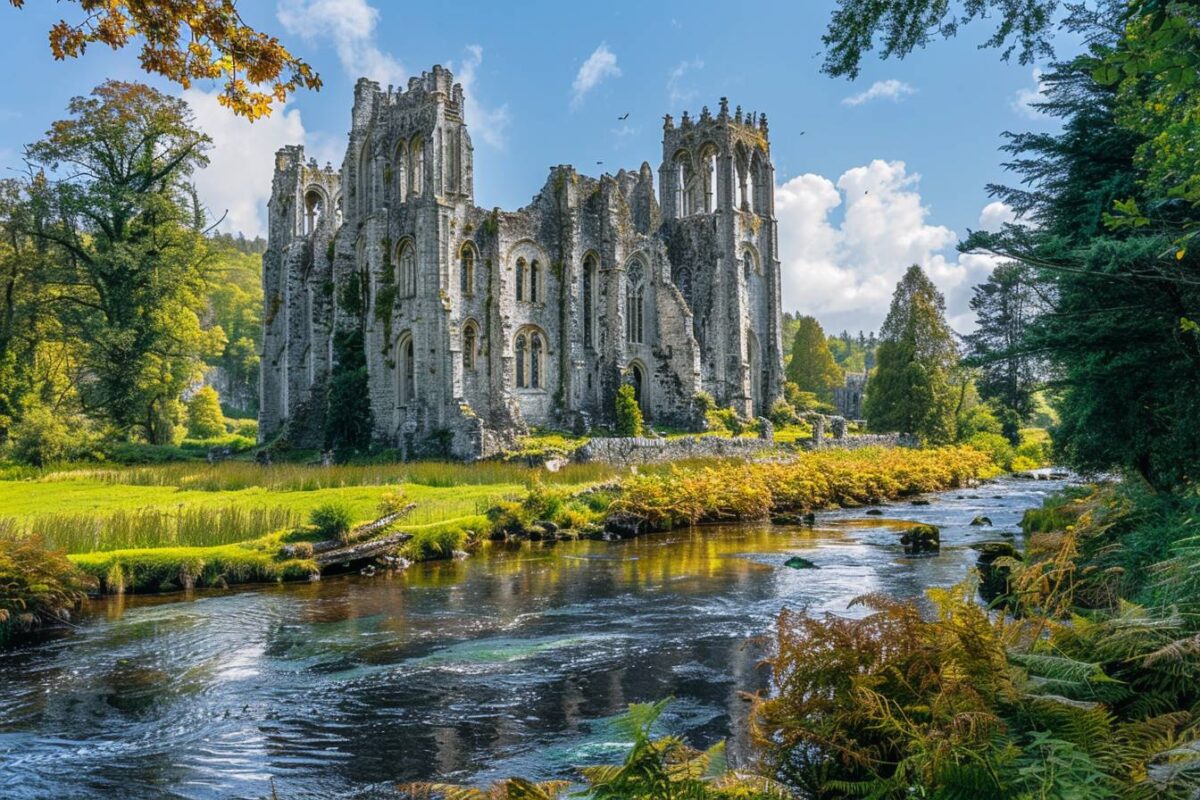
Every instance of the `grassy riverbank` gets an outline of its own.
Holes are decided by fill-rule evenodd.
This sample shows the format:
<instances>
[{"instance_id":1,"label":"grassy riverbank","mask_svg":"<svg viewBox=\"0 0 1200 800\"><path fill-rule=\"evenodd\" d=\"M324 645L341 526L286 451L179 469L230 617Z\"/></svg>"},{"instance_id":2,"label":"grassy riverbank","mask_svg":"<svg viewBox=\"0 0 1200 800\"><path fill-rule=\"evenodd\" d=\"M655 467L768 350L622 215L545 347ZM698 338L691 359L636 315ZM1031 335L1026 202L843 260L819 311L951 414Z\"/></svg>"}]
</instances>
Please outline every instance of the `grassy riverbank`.
<instances>
[{"instance_id":1,"label":"grassy riverbank","mask_svg":"<svg viewBox=\"0 0 1200 800\"><path fill-rule=\"evenodd\" d=\"M634 474L603 465L574 465L557 472L507 464L395 464L328 467L285 465L266 467L246 463L188 464L67 471L0 483L0 535L12 540L36 540L48 551L67 552L67 562L83 583L107 592L172 590L177 588L306 578L318 570L305 551L287 545L313 538L304 524L315 509L336 505L355 525L375 518L384 499L400 497L413 508L393 529L411 534L398 553L412 560L447 558L486 539L515 535L592 535L617 518L626 534L708 522L757 519L839 505L855 505L957 486L997 472L987 455L966 446L931 450L870 450L804 453L776 462L707 461L645 468ZM21 601L10 598L0 601L14 607Z\"/></svg>"}]
</instances>

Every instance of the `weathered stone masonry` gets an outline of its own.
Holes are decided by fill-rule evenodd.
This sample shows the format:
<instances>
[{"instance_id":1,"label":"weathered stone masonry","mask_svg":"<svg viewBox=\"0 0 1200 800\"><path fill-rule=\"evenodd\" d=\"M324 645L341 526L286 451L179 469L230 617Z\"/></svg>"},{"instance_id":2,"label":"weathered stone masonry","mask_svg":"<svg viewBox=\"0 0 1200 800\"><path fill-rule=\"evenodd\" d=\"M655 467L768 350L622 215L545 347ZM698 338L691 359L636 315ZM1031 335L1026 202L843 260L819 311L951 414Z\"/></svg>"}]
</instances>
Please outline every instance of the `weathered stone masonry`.
<instances>
[{"instance_id":1,"label":"weathered stone masonry","mask_svg":"<svg viewBox=\"0 0 1200 800\"><path fill-rule=\"evenodd\" d=\"M511 213L474 206L473 151L464 116L464 90L438 65L399 90L362 79L356 86L349 145L340 172L305 161L303 147L285 147L277 154L264 273L265 303L260 432L265 441L282 433L295 446L322 446L329 377L337 371L335 335L362 330L375 440L420 451L447 444L457 457L480 457L504 447L529 424L582 428L612 419L615 393L622 383L632 383L649 421L687 426L695 420L693 397L702 390L746 416L761 416L782 390L780 275L768 128L765 115L731 113L723 98L718 113L665 121L658 198L651 167L592 178L558 165L529 206Z\"/></svg>"}]
</instances>

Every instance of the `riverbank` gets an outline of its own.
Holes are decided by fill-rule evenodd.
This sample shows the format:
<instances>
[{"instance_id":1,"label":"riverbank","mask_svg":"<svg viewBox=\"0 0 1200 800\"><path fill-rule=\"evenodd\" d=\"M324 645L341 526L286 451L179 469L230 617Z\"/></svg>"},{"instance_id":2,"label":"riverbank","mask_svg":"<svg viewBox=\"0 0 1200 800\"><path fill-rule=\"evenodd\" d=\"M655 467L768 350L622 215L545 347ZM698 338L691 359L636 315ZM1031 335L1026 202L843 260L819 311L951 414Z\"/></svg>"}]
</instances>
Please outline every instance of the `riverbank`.
<instances>
[{"instance_id":1,"label":"riverbank","mask_svg":"<svg viewBox=\"0 0 1200 800\"><path fill-rule=\"evenodd\" d=\"M322 571L308 554L292 545L305 539L305 513L338 502L359 525L373 519L385 495L402 496L412 509L399 523L379 530L376 535L399 531L412 535L396 549L395 557L412 561L451 558L487 539L625 536L704 523L794 517L822 508L859 505L960 486L998 472L986 454L965 446L931 450L881 449L817 451L771 461L699 461L649 468L623 475L605 465L573 465L557 472L503 465L380 465L356 467L263 467L245 464L223 464L202 468L179 465L55 474L36 481L0 482L0 508L12 515L4 524L11 536L39 535L47 549L75 550L67 557L94 591L107 593L161 591L273 581L308 580ZM270 525L284 517L288 526L246 535L238 520Z\"/></svg>"},{"instance_id":2,"label":"riverbank","mask_svg":"<svg viewBox=\"0 0 1200 800\"><path fill-rule=\"evenodd\" d=\"M0 653L0 714L10 722L0 733L0 790L19 800L55 796L152 798L171 793L194 800L270 796L269 776L281 797L392 796L397 783L434 779L478 786L515 774L539 781L578 776L576 766L620 762L630 742L616 721L629 705L674 697L659 727L702 749L726 739L731 764L749 768L753 758L744 693L764 689L769 675L760 665L781 607L846 613L850 599L869 590L904 599L959 581L978 556L970 546L1019 532L1020 515L1060 484L1002 478L974 487L903 498L890 505L817 511L814 526L755 522L698 526L610 541L484 541L468 558L428 561L368 578L354 573L325 579L183 593L107 595L88 602L75 630L48 633ZM899 534L917 521L942 529L942 551L937 557L905 558ZM820 567L800 570L786 566L796 556ZM994 520L991 528L969 525L980 514Z\"/></svg>"}]
</instances>

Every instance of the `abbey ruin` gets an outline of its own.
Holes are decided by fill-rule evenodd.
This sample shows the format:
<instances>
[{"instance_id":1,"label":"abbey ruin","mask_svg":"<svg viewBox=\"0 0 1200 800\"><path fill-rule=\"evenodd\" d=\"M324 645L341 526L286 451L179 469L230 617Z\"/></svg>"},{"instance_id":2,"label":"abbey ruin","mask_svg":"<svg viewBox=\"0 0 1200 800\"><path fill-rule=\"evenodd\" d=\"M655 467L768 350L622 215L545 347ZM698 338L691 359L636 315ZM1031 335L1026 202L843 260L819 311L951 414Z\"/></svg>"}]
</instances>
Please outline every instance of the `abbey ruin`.
<instances>
[{"instance_id":1,"label":"abbey ruin","mask_svg":"<svg viewBox=\"0 0 1200 800\"><path fill-rule=\"evenodd\" d=\"M398 90L362 78L357 84L348 149L340 170L306 161L302 146L284 147L276 156L263 275L265 304L259 436L305 447L329 447L331 413L347 408L346 386L361 386L372 440L411 451L477 458L505 448L530 425L583 430L612 422L619 385L631 383L648 422L679 427L697 427L696 395L702 391L747 417L763 415L782 388L780 276L774 208L774 181L766 116L730 111L724 98L717 113L665 117L658 194L650 164L593 179L570 166L555 166L531 204L517 211L485 210L473 203L473 150L464 113L464 89L437 65Z\"/></svg>"}]
</instances>

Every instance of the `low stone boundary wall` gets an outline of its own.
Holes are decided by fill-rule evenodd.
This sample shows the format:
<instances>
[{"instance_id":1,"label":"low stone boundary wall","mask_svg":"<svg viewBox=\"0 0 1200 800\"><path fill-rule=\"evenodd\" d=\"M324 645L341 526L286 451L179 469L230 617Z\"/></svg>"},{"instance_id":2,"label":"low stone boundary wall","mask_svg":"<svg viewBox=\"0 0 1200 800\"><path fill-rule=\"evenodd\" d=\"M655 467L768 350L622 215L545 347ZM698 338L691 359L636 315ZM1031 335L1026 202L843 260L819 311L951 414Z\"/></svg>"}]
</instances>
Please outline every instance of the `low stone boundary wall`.
<instances>
[{"instance_id":1,"label":"low stone boundary wall","mask_svg":"<svg viewBox=\"0 0 1200 800\"><path fill-rule=\"evenodd\" d=\"M673 438L645 438L637 437L593 439L578 449L574 455L574 460L581 462L596 461L623 464L649 464L696 458L746 457L775 446L774 442L765 439L733 438L714 436L688 436Z\"/></svg>"},{"instance_id":2,"label":"low stone boundary wall","mask_svg":"<svg viewBox=\"0 0 1200 800\"><path fill-rule=\"evenodd\" d=\"M571 460L579 462L602 462L626 465L659 463L698 458L750 457L757 453L776 447L777 443L769 439L737 438L714 436L687 436L672 438L648 438L634 437L593 439L575 451ZM841 438L822 438L820 448L813 439L797 441L795 446L806 450L827 449L842 449L853 450L871 447L917 447L918 443L915 438L904 434L869 434L865 435L845 435Z\"/></svg>"},{"instance_id":3,"label":"low stone boundary wall","mask_svg":"<svg viewBox=\"0 0 1200 800\"><path fill-rule=\"evenodd\" d=\"M796 443L809 450L822 449L841 449L854 450L872 447L894 448L898 447L915 448L919 447L919 442L914 436L907 434L890 433L886 434L874 434L846 435L841 438L824 438L819 448L813 439L801 440Z\"/></svg>"}]
</instances>

